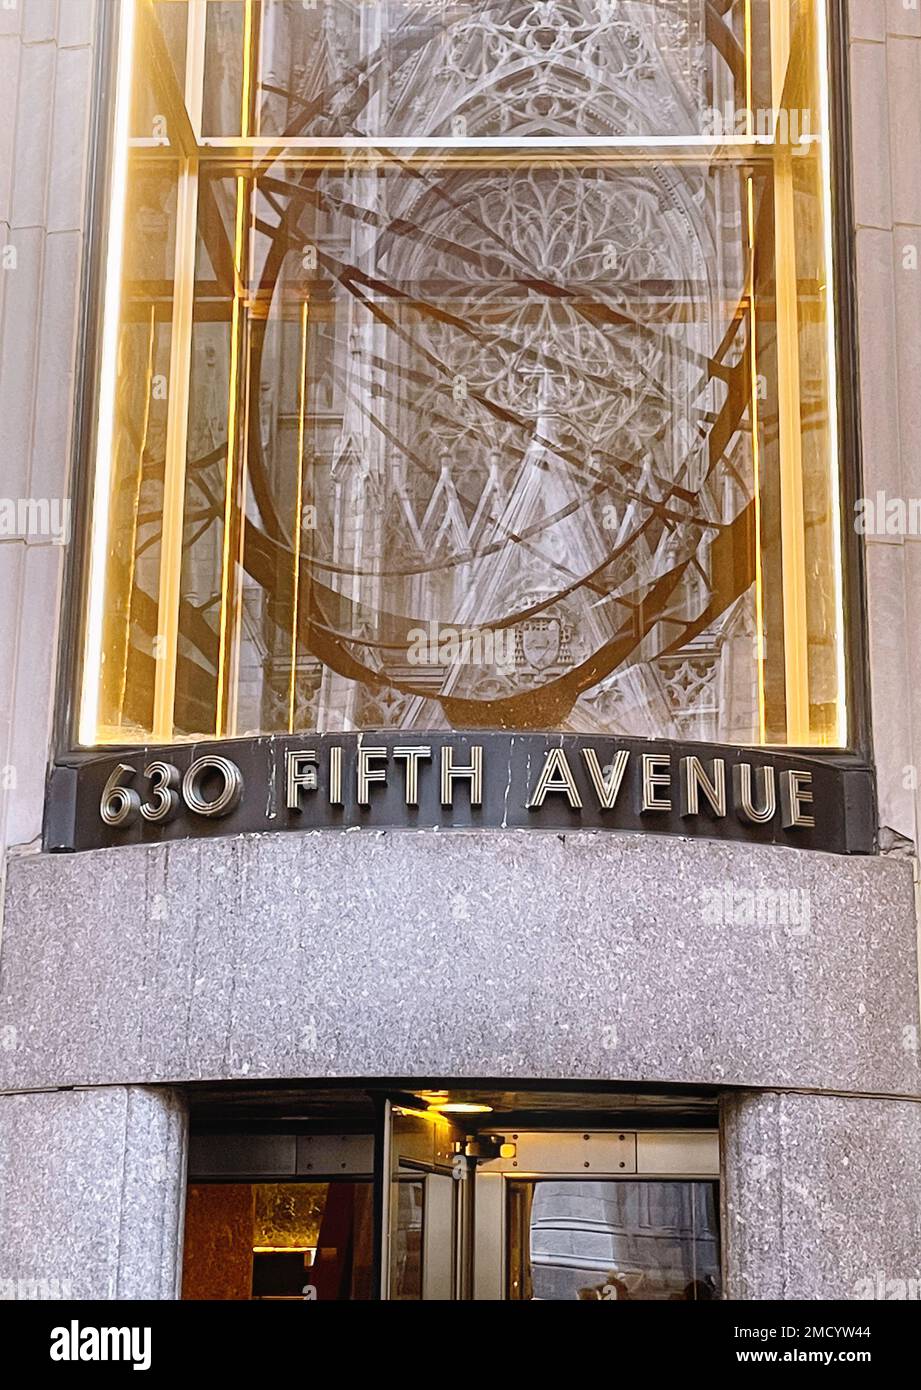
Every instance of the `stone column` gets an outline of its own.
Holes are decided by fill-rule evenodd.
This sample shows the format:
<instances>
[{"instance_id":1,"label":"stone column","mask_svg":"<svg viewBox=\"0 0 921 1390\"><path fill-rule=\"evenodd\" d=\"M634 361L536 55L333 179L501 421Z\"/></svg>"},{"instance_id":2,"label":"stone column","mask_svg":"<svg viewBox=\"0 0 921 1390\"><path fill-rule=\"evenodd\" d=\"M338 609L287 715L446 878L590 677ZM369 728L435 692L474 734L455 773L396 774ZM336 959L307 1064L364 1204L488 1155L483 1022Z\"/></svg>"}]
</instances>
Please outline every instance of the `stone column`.
<instances>
[{"instance_id":1,"label":"stone column","mask_svg":"<svg viewBox=\"0 0 921 1390\"><path fill-rule=\"evenodd\" d=\"M135 1086L116 1086L0 1096L0 1298L154 1299L177 1299L180 1290L182 1230L186 1180L187 1114L182 1094L172 1089Z\"/></svg>"},{"instance_id":2,"label":"stone column","mask_svg":"<svg viewBox=\"0 0 921 1390\"><path fill-rule=\"evenodd\" d=\"M722 1232L725 1293L729 1299L787 1300L919 1298L921 1290L921 1102L830 1095L764 1092L725 1095L721 1105L722 1153Z\"/></svg>"}]
</instances>

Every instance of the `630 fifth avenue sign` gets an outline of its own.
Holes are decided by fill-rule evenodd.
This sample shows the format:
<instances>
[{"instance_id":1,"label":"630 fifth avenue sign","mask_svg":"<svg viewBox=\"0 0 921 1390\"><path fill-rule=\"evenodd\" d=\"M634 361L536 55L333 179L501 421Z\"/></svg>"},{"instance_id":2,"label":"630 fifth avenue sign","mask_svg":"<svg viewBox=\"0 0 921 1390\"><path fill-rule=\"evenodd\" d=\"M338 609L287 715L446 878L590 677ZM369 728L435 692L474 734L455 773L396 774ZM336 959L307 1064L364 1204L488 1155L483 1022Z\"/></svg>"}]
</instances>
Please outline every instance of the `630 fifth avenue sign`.
<instances>
[{"instance_id":1,"label":"630 fifth avenue sign","mask_svg":"<svg viewBox=\"0 0 921 1390\"><path fill-rule=\"evenodd\" d=\"M272 736L253 739L78 754L58 762L52 772L44 841L48 850L75 850L221 834L332 828L614 830L744 840L845 853L872 852L874 816L871 772L857 759L708 745L543 734L403 733L390 731L381 734Z\"/></svg>"}]
</instances>

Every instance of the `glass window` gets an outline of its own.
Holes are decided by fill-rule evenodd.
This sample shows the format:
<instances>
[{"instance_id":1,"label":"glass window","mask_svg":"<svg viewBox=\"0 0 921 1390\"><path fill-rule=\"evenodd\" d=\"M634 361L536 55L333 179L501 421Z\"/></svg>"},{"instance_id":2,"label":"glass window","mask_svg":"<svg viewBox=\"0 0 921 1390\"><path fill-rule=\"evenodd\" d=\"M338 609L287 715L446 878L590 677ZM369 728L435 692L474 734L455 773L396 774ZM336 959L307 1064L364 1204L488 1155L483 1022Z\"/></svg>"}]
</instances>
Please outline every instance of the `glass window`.
<instances>
[{"instance_id":1,"label":"glass window","mask_svg":"<svg viewBox=\"0 0 921 1390\"><path fill-rule=\"evenodd\" d=\"M187 1199L183 1263L182 1299L351 1301L371 1298L373 1247L371 1182L340 1181L317 1183L190 1183Z\"/></svg>"},{"instance_id":2,"label":"glass window","mask_svg":"<svg viewBox=\"0 0 921 1390\"><path fill-rule=\"evenodd\" d=\"M422 1273L424 1214L424 1180L420 1177L400 1177L395 1184L393 1207L394 1228L392 1234L391 1297L398 1300L417 1300L423 1297Z\"/></svg>"},{"instance_id":3,"label":"glass window","mask_svg":"<svg viewBox=\"0 0 921 1390\"><path fill-rule=\"evenodd\" d=\"M603 1181L541 1180L510 1183L509 1298L521 1300L619 1300L696 1301L721 1297L716 1183L610 1180Z\"/></svg>"},{"instance_id":4,"label":"glass window","mask_svg":"<svg viewBox=\"0 0 921 1390\"><path fill-rule=\"evenodd\" d=\"M824 0L539 0L335 0L125 1L119 43L79 736L82 744L389 728L530 730L806 746L846 744L830 221L828 71Z\"/></svg>"}]
</instances>

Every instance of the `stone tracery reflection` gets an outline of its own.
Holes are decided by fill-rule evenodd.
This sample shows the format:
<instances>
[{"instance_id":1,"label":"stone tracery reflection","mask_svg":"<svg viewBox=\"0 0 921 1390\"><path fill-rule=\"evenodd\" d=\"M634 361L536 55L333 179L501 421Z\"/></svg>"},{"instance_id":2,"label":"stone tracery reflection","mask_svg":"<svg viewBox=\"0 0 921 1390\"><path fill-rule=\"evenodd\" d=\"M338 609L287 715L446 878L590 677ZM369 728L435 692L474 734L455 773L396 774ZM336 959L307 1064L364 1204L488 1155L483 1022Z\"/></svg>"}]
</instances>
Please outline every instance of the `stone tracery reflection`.
<instances>
[{"instance_id":1,"label":"stone tracery reflection","mask_svg":"<svg viewBox=\"0 0 921 1390\"><path fill-rule=\"evenodd\" d=\"M702 132L706 110L744 89L743 4L717 15L703 0L507 3L302 5L215 0L208 5L202 137L229 149L201 164L174 733L182 735L384 727L540 728L750 742L784 738L784 690L759 692L759 661L783 668L784 632L757 594L757 557L767 564L778 523L757 466L777 465L772 152L681 151ZM827 387L819 370L801 416L816 433L812 520L820 551L836 523L827 503ZM413 660L414 632L475 634L509 641L507 660ZM354 146L311 154L309 140L405 139L410 145L368 153ZM135 557L135 587L155 599L155 562ZM816 710L833 709L837 694L829 677L809 695ZM240 462L231 477L227 430L234 423ZM647 142L665 135L678 143L660 159ZM810 632L811 652L820 654L836 634ZM766 310L758 328L753 304L759 276ZM804 181L798 203L805 216L815 193ZM241 128L240 93L250 92L250 114ZM255 135L243 164L231 148ZM583 151L547 143L598 140Z\"/></svg>"}]
</instances>

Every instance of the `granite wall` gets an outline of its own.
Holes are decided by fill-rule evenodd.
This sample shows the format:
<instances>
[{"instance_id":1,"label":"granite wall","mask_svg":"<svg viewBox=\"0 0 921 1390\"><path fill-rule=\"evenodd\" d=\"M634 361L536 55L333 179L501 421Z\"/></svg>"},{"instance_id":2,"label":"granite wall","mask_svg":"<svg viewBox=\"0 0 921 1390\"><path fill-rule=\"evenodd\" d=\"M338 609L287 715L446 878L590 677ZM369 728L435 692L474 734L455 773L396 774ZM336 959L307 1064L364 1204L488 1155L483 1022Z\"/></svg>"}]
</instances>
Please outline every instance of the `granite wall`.
<instances>
[{"instance_id":1,"label":"granite wall","mask_svg":"<svg viewBox=\"0 0 921 1390\"><path fill-rule=\"evenodd\" d=\"M762 1093L725 1098L722 1108L722 1233L726 1296L732 1299L844 1300L900 1300L921 1298L921 1103L831 1096Z\"/></svg>"},{"instance_id":2,"label":"granite wall","mask_svg":"<svg viewBox=\"0 0 921 1390\"><path fill-rule=\"evenodd\" d=\"M108 1087L91 1089L0 1096L0 1297L16 1299L170 1299L178 1296L184 1207L187 1125L182 1097L162 1087Z\"/></svg>"},{"instance_id":3,"label":"granite wall","mask_svg":"<svg viewBox=\"0 0 921 1390\"><path fill-rule=\"evenodd\" d=\"M918 1094L917 963L912 867L904 861L649 836L518 833L328 833L259 835L16 859L10 863L0 981L0 1025L9 1044L0 1051L0 1086L11 1088L271 1077L428 1076L613 1079Z\"/></svg>"}]
</instances>

